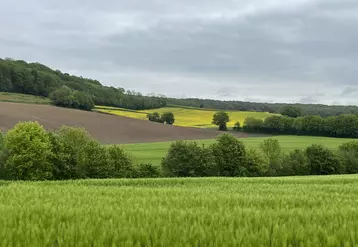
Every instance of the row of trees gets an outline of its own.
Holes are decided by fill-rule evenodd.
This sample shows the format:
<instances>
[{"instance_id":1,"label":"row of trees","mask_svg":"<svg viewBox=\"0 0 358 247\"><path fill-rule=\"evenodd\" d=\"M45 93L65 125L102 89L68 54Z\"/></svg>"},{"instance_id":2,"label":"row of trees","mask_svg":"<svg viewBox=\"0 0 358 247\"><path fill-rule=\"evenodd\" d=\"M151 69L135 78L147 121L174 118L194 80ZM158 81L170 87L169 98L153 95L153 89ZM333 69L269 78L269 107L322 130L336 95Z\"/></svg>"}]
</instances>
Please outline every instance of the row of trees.
<instances>
[{"instance_id":1,"label":"row of trees","mask_svg":"<svg viewBox=\"0 0 358 247\"><path fill-rule=\"evenodd\" d=\"M159 176L160 172L158 167L147 164L134 165L131 157L127 154L117 145L108 146L104 146L95 140L82 128L64 127L55 132L49 132L36 122L21 122L5 134L0 134L0 179L23 180L55 180L74 179L97 178L122 178L145 177L155 177Z\"/></svg>"},{"instance_id":2,"label":"row of trees","mask_svg":"<svg viewBox=\"0 0 358 247\"><path fill-rule=\"evenodd\" d=\"M338 137L347 138L358 138L358 115L348 114L344 114L339 116L334 116L323 118L319 116L308 115L303 117L294 118L283 116L268 116L265 120L251 117L246 118L242 131L249 132L277 134L309 135L316 136Z\"/></svg>"},{"instance_id":3,"label":"row of trees","mask_svg":"<svg viewBox=\"0 0 358 247\"><path fill-rule=\"evenodd\" d=\"M297 149L289 153L283 153L278 141L273 139L268 139L261 143L259 151L255 149L247 149L241 141L231 135L225 134L218 137L216 142L208 147L200 146L195 142L187 142L179 141L172 144L167 155L162 161L163 172L165 176L186 177L222 176L227 177L247 176L251 177L260 176L284 176L307 175L349 174L353 174L358 173L358 142L349 142L340 146L336 152L330 150L321 145L312 145L303 150Z\"/></svg>"},{"instance_id":4,"label":"row of trees","mask_svg":"<svg viewBox=\"0 0 358 247\"><path fill-rule=\"evenodd\" d=\"M62 87L58 89L51 93L50 94L50 99L53 105L64 107L80 109L89 111L93 109L94 107L95 106L91 96L87 93L81 91L73 90L72 90L66 86L62 86Z\"/></svg>"},{"instance_id":5,"label":"row of trees","mask_svg":"<svg viewBox=\"0 0 358 247\"><path fill-rule=\"evenodd\" d=\"M54 132L49 132L36 122L21 122L5 134L0 134L0 179L19 180L57 180L95 178L127 178L150 177L194 177L217 176L233 177L240 176L284 176L307 175L348 174L358 173L358 142L348 142L339 146L338 151L332 151L320 145L312 145L303 150L296 149L289 153L283 153L278 141L273 139L267 139L261 143L259 150L246 148L242 142L230 134L224 134L218 137L215 143L209 146L201 146L194 142L179 141L172 143L166 156L162 159L161 166L156 166L149 164L135 164L130 156L117 145L103 146L95 140L82 128L64 127Z\"/></svg>"},{"instance_id":6,"label":"row of trees","mask_svg":"<svg viewBox=\"0 0 358 247\"><path fill-rule=\"evenodd\" d=\"M102 85L99 81L71 75L62 72L58 70L53 70L46 66L38 63L26 63L25 61L9 59L0 59L0 91L5 92L10 92L28 94L47 97L53 92L63 86L66 86L72 90L83 92L91 96L93 102L97 105L113 106L118 107L137 110L159 108L166 105L166 100L165 96L152 94L144 97L142 94L132 91L127 91L122 88L107 87Z\"/></svg>"},{"instance_id":7,"label":"row of trees","mask_svg":"<svg viewBox=\"0 0 358 247\"><path fill-rule=\"evenodd\" d=\"M343 114L358 114L358 106L327 105L317 104L295 104L273 103L259 103L240 101L224 101L208 99L203 99L191 98L183 99L167 98L167 105L176 105L190 107L213 109L224 110L250 111L265 112L276 113L280 113L287 107L291 107L302 110L302 115L318 115L323 117L332 116L337 116Z\"/></svg>"},{"instance_id":8,"label":"row of trees","mask_svg":"<svg viewBox=\"0 0 358 247\"><path fill-rule=\"evenodd\" d=\"M165 112L161 114L158 113L158 112L154 112L152 113L148 113L147 116L148 120L153 122L169 124L169 125L173 125L175 121L175 118L173 113L171 112Z\"/></svg>"}]
</instances>

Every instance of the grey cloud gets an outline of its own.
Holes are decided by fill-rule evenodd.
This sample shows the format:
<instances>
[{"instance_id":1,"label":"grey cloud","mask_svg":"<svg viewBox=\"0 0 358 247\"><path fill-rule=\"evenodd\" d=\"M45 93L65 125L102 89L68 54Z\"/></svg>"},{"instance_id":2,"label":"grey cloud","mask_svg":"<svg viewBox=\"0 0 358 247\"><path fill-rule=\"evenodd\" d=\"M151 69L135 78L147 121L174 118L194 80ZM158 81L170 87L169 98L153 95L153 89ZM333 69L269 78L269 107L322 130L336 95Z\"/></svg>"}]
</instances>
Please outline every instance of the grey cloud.
<instances>
[{"instance_id":1,"label":"grey cloud","mask_svg":"<svg viewBox=\"0 0 358 247\"><path fill-rule=\"evenodd\" d=\"M337 91L341 92L343 88L357 84L358 38L358 4L356 0L289 0L285 1L269 0L263 2L258 0L203 0L193 1L155 0L113 1L76 0L72 1L37 0L31 1L17 0L5 2L0 10L0 28L2 32L0 39L0 53L6 56L33 61L39 61L52 67L101 80L104 84L127 87L144 93L157 92L178 97L185 95L189 97L212 97L220 99L254 99L258 101L314 102L325 103L354 101L358 103L356 99L342 99Z\"/></svg>"}]
</instances>

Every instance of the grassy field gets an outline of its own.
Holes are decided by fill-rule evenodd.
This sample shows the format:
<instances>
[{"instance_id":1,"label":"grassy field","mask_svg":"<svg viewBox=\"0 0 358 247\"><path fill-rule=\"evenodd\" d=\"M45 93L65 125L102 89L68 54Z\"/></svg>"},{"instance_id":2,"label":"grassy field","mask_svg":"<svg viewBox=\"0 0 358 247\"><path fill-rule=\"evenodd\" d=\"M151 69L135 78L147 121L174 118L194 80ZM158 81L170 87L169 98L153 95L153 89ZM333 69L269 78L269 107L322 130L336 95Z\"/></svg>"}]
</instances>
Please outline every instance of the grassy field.
<instances>
[{"instance_id":1,"label":"grassy field","mask_svg":"<svg viewBox=\"0 0 358 247\"><path fill-rule=\"evenodd\" d=\"M49 104L50 102L50 100L48 98L30 95L25 94L9 93L4 92L0 92L0 102L13 102L20 103L39 104Z\"/></svg>"},{"instance_id":2,"label":"grassy field","mask_svg":"<svg viewBox=\"0 0 358 247\"><path fill-rule=\"evenodd\" d=\"M147 113L157 112L161 113L166 112L173 112L175 116L175 121L174 125L188 127L212 128L217 126L211 124L213 115L217 110L207 109L203 109L183 107L168 107L157 109L139 111L117 108L98 106L96 108L97 111L122 116L146 120L147 118ZM228 127L233 127L238 120L242 125L246 117L254 117L263 119L271 114L270 113L260 112L249 112L231 111L227 111L230 117L230 122L228 123Z\"/></svg>"},{"instance_id":3,"label":"grassy field","mask_svg":"<svg viewBox=\"0 0 358 247\"><path fill-rule=\"evenodd\" d=\"M331 138L325 137L317 137L295 136L276 136L274 137L262 137L243 138L241 139L244 143L247 148L253 148L258 149L263 140L269 138L277 139L280 143L283 151L288 152L295 149L302 149L312 144L321 144L333 150L337 148L340 144L354 140L352 139ZM160 164L161 158L165 156L172 142L158 142L156 143L149 143L133 144L123 145L124 150L132 155L136 162L140 163L144 163L149 162L155 164ZM209 145L216 140L198 140L197 142L205 145Z\"/></svg>"},{"instance_id":4,"label":"grassy field","mask_svg":"<svg viewBox=\"0 0 358 247\"><path fill-rule=\"evenodd\" d=\"M292 178L224 178L113 180L98 180L55 182L0 182L0 246L139 246L282 246L356 246L358 242L358 175L343 176L300 177Z\"/></svg>"}]
</instances>

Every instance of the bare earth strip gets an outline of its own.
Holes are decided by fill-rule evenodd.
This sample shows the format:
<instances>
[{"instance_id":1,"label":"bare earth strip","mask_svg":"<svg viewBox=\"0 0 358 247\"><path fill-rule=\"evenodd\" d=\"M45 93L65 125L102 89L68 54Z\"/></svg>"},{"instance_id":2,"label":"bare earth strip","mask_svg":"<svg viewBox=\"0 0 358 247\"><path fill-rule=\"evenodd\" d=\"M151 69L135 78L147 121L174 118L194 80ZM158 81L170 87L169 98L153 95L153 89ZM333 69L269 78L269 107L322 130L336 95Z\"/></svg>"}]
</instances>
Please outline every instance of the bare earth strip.
<instances>
[{"instance_id":1,"label":"bare earth strip","mask_svg":"<svg viewBox=\"0 0 358 247\"><path fill-rule=\"evenodd\" d=\"M61 108L48 105L38 105L4 102L0 102L0 130L5 131L11 128L20 121L37 121L49 130L54 130L59 128L63 125L72 126L83 127L96 139L105 144L110 144L114 143L119 144L136 143L169 141L182 140L211 139L222 133L214 130L209 130L181 127L166 125L150 122L145 120L141 120L92 112ZM246 137L249 135L242 133L237 133L237 137Z\"/></svg>"}]
</instances>

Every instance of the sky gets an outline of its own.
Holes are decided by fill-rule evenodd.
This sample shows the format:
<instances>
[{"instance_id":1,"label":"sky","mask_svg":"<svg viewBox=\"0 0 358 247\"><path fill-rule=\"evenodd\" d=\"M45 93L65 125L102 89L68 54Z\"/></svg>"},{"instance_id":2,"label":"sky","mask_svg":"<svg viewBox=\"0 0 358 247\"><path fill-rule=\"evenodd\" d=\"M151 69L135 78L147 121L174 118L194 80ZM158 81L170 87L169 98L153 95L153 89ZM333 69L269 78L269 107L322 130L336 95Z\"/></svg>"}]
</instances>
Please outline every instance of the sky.
<instances>
[{"instance_id":1,"label":"sky","mask_svg":"<svg viewBox=\"0 0 358 247\"><path fill-rule=\"evenodd\" d=\"M80 76L99 80L103 84L138 91L144 93L158 93L173 97L194 97L224 100L242 100L256 102L287 102L335 104L358 104L358 0L172 0L55 0L0 0L0 58L10 57L31 62L40 62L52 68Z\"/></svg>"}]
</instances>

